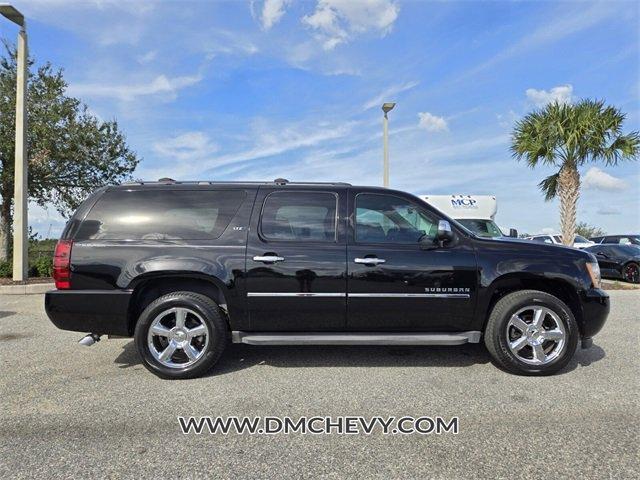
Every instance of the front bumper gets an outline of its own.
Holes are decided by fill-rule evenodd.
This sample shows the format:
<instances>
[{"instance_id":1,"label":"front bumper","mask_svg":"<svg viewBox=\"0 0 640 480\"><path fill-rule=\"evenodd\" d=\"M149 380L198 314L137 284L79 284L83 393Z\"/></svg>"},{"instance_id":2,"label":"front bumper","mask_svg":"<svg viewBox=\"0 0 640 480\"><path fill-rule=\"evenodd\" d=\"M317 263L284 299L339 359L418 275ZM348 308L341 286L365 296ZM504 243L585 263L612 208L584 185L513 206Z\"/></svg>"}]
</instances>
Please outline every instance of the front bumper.
<instances>
[{"instance_id":1,"label":"front bumper","mask_svg":"<svg viewBox=\"0 0 640 480\"><path fill-rule=\"evenodd\" d=\"M45 293L45 310L50 320L60 329L73 331L124 336L130 336L128 314L132 291L122 290L105 291L91 290L53 290Z\"/></svg>"},{"instance_id":2,"label":"front bumper","mask_svg":"<svg viewBox=\"0 0 640 480\"><path fill-rule=\"evenodd\" d=\"M581 300L583 316L582 321L582 334L583 338L590 338L597 334L604 326L610 310L610 298L608 294L601 289L588 289L581 296Z\"/></svg>"}]
</instances>

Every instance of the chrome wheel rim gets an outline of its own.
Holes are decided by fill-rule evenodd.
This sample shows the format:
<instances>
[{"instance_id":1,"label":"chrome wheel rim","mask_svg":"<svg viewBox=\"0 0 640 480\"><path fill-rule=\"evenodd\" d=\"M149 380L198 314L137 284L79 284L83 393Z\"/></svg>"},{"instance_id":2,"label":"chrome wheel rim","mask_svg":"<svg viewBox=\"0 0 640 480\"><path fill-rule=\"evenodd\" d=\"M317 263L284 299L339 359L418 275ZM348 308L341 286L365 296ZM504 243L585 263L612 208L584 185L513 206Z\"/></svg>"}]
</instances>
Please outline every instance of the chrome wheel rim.
<instances>
[{"instance_id":1,"label":"chrome wheel rim","mask_svg":"<svg viewBox=\"0 0 640 480\"><path fill-rule=\"evenodd\" d=\"M181 307L176 307L161 312L152 322L148 332L148 347L152 356L162 365L169 368L184 368L192 365L198 361L205 353L210 337L208 328L202 317L193 310Z\"/></svg>"},{"instance_id":2,"label":"chrome wheel rim","mask_svg":"<svg viewBox=\"0 0 640 480\"><path fill-rule=\"evenodd\" d=\"M640 270L638 266L634 264L628 264L624 269L624 279L629 282L633 283L637 283L640 279Z\"/></svg>"},{"instance_id":3,"label":"chrome wheel rim","mask_svg":"<svg viewBox=\"0 0 640 480\"><path fill-rule=\"evenodd\" d=\"M518 360L530 365L544 365L552 362L559 357L565 348L567 335L564 324L557 314L549 308L538 306L528 306L517 311L508 321L506 329L508 347Z\"/></svg>"}]
</instances>

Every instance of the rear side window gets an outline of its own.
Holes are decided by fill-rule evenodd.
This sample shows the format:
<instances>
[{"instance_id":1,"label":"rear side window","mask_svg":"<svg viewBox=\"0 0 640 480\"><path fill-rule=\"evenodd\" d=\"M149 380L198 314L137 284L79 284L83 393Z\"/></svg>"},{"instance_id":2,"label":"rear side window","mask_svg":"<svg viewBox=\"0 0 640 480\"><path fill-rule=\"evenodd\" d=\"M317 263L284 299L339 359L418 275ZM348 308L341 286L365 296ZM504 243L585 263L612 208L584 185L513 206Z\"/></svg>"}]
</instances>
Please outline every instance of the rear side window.
<instances>
[{"instance_id":1,"label":"rear side window","mask_svg":"<svg viewBox=\"0 0 640 480\"><path fill-rule=\"evenodd\" d=\"M274 192L267 196L263 208L261 222L261 234L266 240L334 242L336 238L336 227L337 197L334 193L322 192Z\"/></svg>"},{"instance_id":2,"label":"rear side window","mask_svg":"<svg viewBox=\"0 0 640 480\"><path fill-rule=\"evenodd\" d=\"M206 240L219 238L235 215L245 196L245 192L241 190L221 190L215 191L197 190L145 190L133 191L113 190L103 195L84 220L76 236L77 240L93 239L112 240Z\"/></svg>"}]
</instances>

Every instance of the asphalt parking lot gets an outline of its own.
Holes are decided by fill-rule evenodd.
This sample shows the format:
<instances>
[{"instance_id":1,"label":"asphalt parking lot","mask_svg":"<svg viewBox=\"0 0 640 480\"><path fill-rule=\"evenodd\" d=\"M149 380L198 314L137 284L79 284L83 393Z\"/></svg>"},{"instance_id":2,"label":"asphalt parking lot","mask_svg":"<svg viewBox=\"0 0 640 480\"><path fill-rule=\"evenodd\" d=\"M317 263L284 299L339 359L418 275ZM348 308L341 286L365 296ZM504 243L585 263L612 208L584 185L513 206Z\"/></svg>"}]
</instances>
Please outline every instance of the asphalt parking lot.
<instances>
[{"instance_id":1,"label":"asphalt parking lot","mask_svg":"<svg viewBox=\"0 0 640 480\"><path fill-rule=\"evenodd\" d=\"M277 478L286 477L371 478L493 478L638 477L640 364L638 357L640 296L639 291L612 291L612 311L608 322L590 350L580 350L567 369L552 378L515 377L493 367L483 347L475 345L459 347L271 347L231 346L210 377L186 381L163 381L150 374L139 363L131 340L104 340L89 349L76 345L81 334L59 331L45 318L41 296L0 296L0 402L0 479L41 477L82 478L134 476L140 478ZM461 418L459 435L301 435L181 435L177 415L266 416L423 415Z\"/></svg>"}]
</instances>

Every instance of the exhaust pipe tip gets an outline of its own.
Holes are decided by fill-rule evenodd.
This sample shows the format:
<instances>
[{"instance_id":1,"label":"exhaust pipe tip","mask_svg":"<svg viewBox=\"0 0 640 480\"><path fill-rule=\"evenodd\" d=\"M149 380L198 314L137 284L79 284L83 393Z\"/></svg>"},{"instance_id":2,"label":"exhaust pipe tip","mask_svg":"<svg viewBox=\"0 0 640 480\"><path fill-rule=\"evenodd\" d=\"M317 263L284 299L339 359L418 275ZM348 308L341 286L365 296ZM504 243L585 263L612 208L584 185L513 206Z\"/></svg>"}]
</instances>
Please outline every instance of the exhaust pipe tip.
<instances>
[{"instance_id":1,"label":"exhaust pipe tip","mask_svg":"<svg viewBox=\"0 0 640 480\"><path fill-rule=\"evenodd\" d=\"M84 337L78 342L80 345L88 347L93 345L99 341L100 341L100 335L94 334L95 333L92 333L88 334Z\"/></svg>"}]
</instances>

